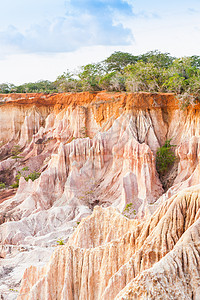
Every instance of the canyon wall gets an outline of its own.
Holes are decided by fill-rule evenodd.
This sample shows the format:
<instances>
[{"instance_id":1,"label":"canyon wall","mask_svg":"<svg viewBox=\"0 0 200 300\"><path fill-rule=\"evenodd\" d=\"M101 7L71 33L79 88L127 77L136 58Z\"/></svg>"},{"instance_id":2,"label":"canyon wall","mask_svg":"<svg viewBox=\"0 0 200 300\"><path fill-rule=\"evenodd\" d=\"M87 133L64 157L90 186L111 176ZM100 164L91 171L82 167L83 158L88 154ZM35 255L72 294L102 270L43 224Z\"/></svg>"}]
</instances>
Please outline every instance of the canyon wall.
<instances>
[{"instance_id":1,"label":"canyon wall","mask_svg":"<svg viewBox=\"0 0 200 300\"><path fill-rule=\"evenodd\" d=\"M198 241L199 194L200 172L199 160L200 154L200 105L193 105L182 111L173 94L139 93L107 93L103 92L91 93L86 92L77 94L22 94L0 95L0 182L4 182L8 188L0 193L0 225L2 276L3 280L0 284L3 299L16 299L24 267L29 267L24 274L18 299L78 299L146 299L171 298L160 287L176 279L179 287L187 300L193 294L194 300L198 280L189 286L187 281L182 283L181 279L191 266L198 273L198 265L194 260L181 269L181 275L173 268L175 256L178 256L176 264L182 263L184 255L191 257L189 251L198 251L192 243L189 249L185 245ZM157 149L170 139L175 146L176 161L164 177L160 179L156 170L155 158ZM41 174L38 179L27 181L23 178L35 172ZM8 189L14 183L20 171L21 176L18 189ZM59 239L66 246L59 246L53 254L49 263L45 266ZM178 292L174 289L174 299L179 299ZM165 264L171 266L171 273L166 270ZM196 241L191 239L194 234ZM126 209L128 203L130 208Z\"/></svg>"}]
</instances>

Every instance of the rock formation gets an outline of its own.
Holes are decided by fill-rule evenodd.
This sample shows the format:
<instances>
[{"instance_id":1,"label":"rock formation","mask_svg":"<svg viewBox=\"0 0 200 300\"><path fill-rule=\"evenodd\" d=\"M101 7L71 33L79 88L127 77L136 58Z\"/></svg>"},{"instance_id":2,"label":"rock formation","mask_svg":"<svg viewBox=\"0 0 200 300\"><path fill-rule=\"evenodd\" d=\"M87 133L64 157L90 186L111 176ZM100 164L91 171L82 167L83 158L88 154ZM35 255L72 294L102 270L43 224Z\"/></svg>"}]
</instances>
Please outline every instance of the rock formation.
<instances>
[{"instance_id":1,"label":"rock formation","mask_svg":"<svg viewBox=\"0 0 200 300\"><path fill-rule=\"evenodd\" d=\"M174 196L161 205L159 209L147 220L139 222L125 218L111 208L95 208L92 216L82 220L77 230L71 237L66 245L59 248L53 254L49 263L41 269L30 267L24 274L22 285L18 299L70 299L148 299L172 299L188 299L197 298L200 281L199 256L199 246L200 186L185 190ZM117 230L118 226L122 232Z\"/></svg>"},{"instance_id":2,"label":"rock formation","mask_svg":"<svg viewBox=\"0 0 200 300\"><path fill-rule=\"evenodd\" d=\"M200 110L198 105L181 111L175 98L172 94L137 93L133 94L100 92L96 93L62 94L47 95L41 94L22 94L0 95L0 181L8 186L15 182L17 174L21 174L18 190L0 190L0 229L1 247L0 251L2 267L0 277L0 288L3 299L16 299L17 293L24 268L34 264L24 272L19 299L115 299L146 299L170 298L171 294L175 299L195 297L198 281L190 274L192 284L188 286L188 279L182 282L183 276L187 276L189 266L198 272L198 263L190 262L181 267L180 273L174 265L184 262L183 256L190 257L189 251L198 251L197 246L186 247L186 240L197 243L198 239L197 227L198 219L200 172L199 158L200 126ZM166 175L164 189L157 173L155 163L156 151L167 139L171 139L172 144L176 145L176 162ZM177 279L177 288L168 295L166 289L167 284ZM123 215L128 203L132 205L132 221ZM64 242L66 246L59 246L53 254L49 263L45 265L59 240ZM41 174L38 179L26 181L27 176L36 172ZM194 234L196 241L191 240ZM178 295L179 287L182 291Z\"/></svg>"}]
</instances>

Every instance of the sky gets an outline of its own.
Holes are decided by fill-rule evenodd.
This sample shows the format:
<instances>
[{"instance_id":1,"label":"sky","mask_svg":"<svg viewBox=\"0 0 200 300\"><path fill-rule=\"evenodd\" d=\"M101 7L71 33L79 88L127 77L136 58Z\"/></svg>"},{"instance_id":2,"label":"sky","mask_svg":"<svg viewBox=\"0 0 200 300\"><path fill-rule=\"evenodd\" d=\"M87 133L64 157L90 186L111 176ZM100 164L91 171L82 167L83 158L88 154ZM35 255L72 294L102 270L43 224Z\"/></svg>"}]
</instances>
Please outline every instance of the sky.
<instances>
[{"instance_id":1,"label":"sky","mask_svg":"<svg viewBox=\"0 0 200 300\"><path fill-rule=\"evenodd\" d=\"M54 81L60 75L68 70L75 71L82 65L101 61L116 51L128 52L137 55L156 49L162 52L166 52L178 57L196 55L200 55L200 0L170 0L166 1L150 0L44 0L0 0L0 83L13 83L17 85L27 82L35 82L42 79Z\"/></svg>"}]
</instances>

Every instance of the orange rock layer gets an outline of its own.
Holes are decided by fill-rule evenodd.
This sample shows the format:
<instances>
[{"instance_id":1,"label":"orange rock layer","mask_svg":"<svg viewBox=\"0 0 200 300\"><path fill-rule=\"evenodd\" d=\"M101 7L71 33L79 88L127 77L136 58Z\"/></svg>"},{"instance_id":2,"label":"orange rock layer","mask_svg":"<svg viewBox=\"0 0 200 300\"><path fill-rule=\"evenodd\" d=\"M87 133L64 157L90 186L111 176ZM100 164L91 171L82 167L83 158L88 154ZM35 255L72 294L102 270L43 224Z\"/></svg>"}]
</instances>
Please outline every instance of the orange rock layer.
<instances>
[{"instance_id":1,"label":"orange rock layer","mask_svg":"<svg viewBox=\"0 0 200 300\"><path fill-rule=\"evenodd\" d=\"M140 93L108 93L104 92L90 93L86 92L75 94L20 94L0 95L0 180L8 185L14 182L17 174L22 173L25 177L30 173L37 172L41 173L39 179L27 181L21 176L16 194L9 191L0 192L0 230L2 274L0 278L0 297L11 297L10 290L14 286L18 286L26 263L39 265L47 261L45 253L52 253L52 246L62 238L66 245L58 248L47 265L39 268L35 266L28 268L24 274L19 299L83 300L114 299L171 299L170 294L175 299L198 299L199 274L198 259L199 234L198 229L199 213L200 155L200 105L193 105L182 111L173 94ZM165 193L156 169L156 151L167 139L171 139L177 158L173 166L165 176ZM7 273L10 259L15 271ZM133 208L123 212L130 202ZM18 248L27 250L18 254ZM172 282L178 282L173 291ZM125 215L134 219L130 221ZM19 153L15 155L16 148ZM190 270L195 270L193 275Z\"/></svg>"}]
</instances>

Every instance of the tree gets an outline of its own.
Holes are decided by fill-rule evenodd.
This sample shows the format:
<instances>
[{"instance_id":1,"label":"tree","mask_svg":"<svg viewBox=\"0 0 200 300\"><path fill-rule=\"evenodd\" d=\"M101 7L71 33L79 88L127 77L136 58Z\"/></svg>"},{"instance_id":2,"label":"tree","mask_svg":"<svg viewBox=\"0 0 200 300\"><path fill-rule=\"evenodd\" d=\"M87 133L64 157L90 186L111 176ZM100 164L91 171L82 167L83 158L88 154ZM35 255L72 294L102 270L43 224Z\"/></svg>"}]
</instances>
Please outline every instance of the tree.
<instances>
[{"instance_id":1,"label":"tree","mask_svg":"<svg viewBox=\"0 0 200 300\"><path fill-rule=\"evenodd\" d=\"M166 74L161 68L157 68L153 63L146 63L142 61L138 61L135 65L131 65L127 66L124 70L126 78L125 84L126 88L127 91L132 92L145 91L149 91L159 92L163 90L163 84L165 80L166 76Z\"/></svg>"},{"instance_id":2,"label":"tree","mask_svg":"<svg viewBox=\"0 0 200 300\"><path fill-rule=\"evenodd\" d=\"M56 87L54 83L50 81L46 80L39 80L39 81L32 83L33 82L25 83L16 87L16 92L19 93L51 93L56 91Z\"/></svg>"},{"instance_id":3,"label":"tree","mask_svg":"<svg viewBox=\"0 0 200 300\"><path fill-rule=\"evenodd\" d=\"M197 68L200 69L200 56L194 55L190 57L191 61L191 64L192 66Z\"/></svg>"},{"instance_id":4,"label":"tree","mask_svg":"<svg viewBox=\"0 0 200 300\"><path fill-rule=\"evenodd\" d=\"M164 82L163 86L166 90L168 92L173 92L179 94L183 92L186 88L187 82L186 83L185 78L176 73L171 76L167 78L168 79Z\"/></svg>"},{"instance_id":5,"label":"tree","mask_svg":"<svg viewBox=\"0 0 200 300\"><path fill-rule=\"evenodd\" d=\"M80 79L80 81L82 88L83 91L93 91L100 90L99 82L104 73L101 63L95 63L93 64L88 64L84 66L82 66L79 73L77 74Z\"/></svg>"},{"instance_id":6,"label":"tree","mask_svg":"<svg viewBox=\"0 0 200 300\"><path fill-rule=\"evenodd\" d=\"M175 145L172 145L170 144L171 140L170 138L170 140L166 140L165 144L157 150L156 157L156 164L157 170L160 175L164 175L169 168L173 163L175 161L176 157L172 150L173 147L175 147Z\"/></svg>"},{"instance_id":7,"label":"tree","mask_svg":"<svg viewBox=\"0 0 200 300\"><path fill-rule=\"evenodd\" d=\"M200 89L198 87L197 80L199 83L199 69L192 65L192 59L189 57L182 57L184 58L179 58L174 60L172 65L168 69L168 78L165 82L164 85L169 92L182 93L189 92L187 93L194 92L196 88Z\"/></svg>"},{"instance_id":8,"label":"tree","mask_svg":"<svg viewBox=\"0 0 200 300\"><path fill-rule=\"evenodd\" d=\"M160 51L156 50L152 51L150 51L146 53L139 56L138 60L141 60L146 63L152 63L157 67L164 68L168 68L173 62L175 58L169 55L171 54L167 53L161 53Z\"/></svg>"},{"instance_id":9,"label":"tree","mask_svg":"<svg viewBox=\"0 0 200 300\"><path fill-rule=\"evenodd\" d=\"M8 93L15 92L16 87L15 86L15 85L8 83L4 83L0 84L0 93L6 94Z\"/></svg>"},{"instance_id":10,"label":"tree","mask_svg":"<svg viewBox=\"0 0 200 300\"><path fill-rule=\"evenodd\" d=\"M56 81L54 83L59 93L60 92L77 92L81 90L81 86L80 82L76 79L74 78L74 74L67 70L67 72L65 72L61 75L57 77Z\"/></svg>"},{"instance_id":11,"label":"tree","mask_svg":"<svg viewBox=\"0 0 200 300\"><path fill-rule=\"evenodd\" d=\"M117 51L113 53L113 54L103 61L105 68L106 72L121 71L128 65L133 64L134 64L138 61L138 57L133 55L132 54L118 51Z\"/></svg>"},{"instance_id":12,"label":"tree","mask_svg":"<svg viewBox=\"0 0 200 300\"><path fill-rule=\"evenodd\" d=\"M109 91L124 91L125 89L125 77L119 72L113 71L115 72L107 73L100 79L99 84L102 89Z\"/></svg>"}]
</instances>

